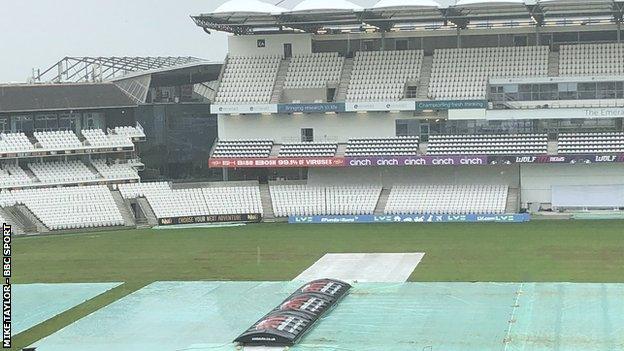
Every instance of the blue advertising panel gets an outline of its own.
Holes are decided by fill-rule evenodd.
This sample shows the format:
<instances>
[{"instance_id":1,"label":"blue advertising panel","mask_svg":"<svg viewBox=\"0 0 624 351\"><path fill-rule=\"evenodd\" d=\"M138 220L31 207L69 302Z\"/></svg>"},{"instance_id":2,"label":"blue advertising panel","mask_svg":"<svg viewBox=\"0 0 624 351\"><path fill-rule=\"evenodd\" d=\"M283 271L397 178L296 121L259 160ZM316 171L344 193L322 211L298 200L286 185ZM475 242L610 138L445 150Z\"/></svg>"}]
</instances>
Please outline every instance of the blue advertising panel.
<instances>
[{"instance_id":1,"label":"blue advertising panel","mask_svg":"<svg viewBox=\"0 0 624 351\"><path fill-rule=\"evenodd\" d=\"M345 103L301 103L297 104L277 104L277 113L313 113L336 112L345 112Z\"/></svg>"},{"instance_id":2,"label":"blue advertising panel","mask_svg":"<svg viewBox=\"0 0 624 351\"><path fill-rule=\"evenodd\" d=\"M289 224L321 224L344 223L444 223L459 222L472 223L485 222L508 223L518 223L527 222L531 219L529 214L476 214L454 215L414 214L416 215L358 215L328 216L290 216L288 220Z\"/></svg>"},{"instance_id":3,"label":"blue advertising panel","mask_svg":"<svg viewBox=\"0 0 624 351\"><path fill-rule=\"evenodd\" d=\"M463 109L487 109L489 103L485 100L433 100L429 101L416 101L416 110L440 110Z\"/></svg>"}]
</instances>

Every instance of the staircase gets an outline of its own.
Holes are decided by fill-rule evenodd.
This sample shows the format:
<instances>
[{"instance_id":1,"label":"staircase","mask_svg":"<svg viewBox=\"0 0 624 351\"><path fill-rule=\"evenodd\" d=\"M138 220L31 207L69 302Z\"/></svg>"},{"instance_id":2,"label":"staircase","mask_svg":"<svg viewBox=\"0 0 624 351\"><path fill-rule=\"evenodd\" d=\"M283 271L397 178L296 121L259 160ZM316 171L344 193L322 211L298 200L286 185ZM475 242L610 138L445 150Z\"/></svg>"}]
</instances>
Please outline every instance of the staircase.
<instances>
[{"instance_id":1,"label":"staircase","mask_svg":"<svg viewBox=\"0 0 624 351\"><path fill-rule=\"evenodd\" d=\"M423 59L420 74L420 76L417 93L417 100L429 100L428 94L432 71L433 61L433 56L424 56Z\"/></svg>"},{"instance_id":2,"label":"staircase","mask_svg":"<svg viewBox=\"0 0 624 351\"><path fill-rule=\"evenodd\" d=\"M551 51L550 50L548 61L548 76L551 77L555 77L559 76L560 55L559 52Z\"/></svg>"},{"instance_id":3,"label":"staircase","mask_svg":"<svg viewBox=\"0 0 624 351\"><path fill-rule=\"evenodd\" d=\"M111 191L112 196L121 214L124 221L124 225L127 227L136 227L136 221L130 207L123 198L121 194L118 190L113 190L115 191Z\"/></svg>"},{"instance_id":4,"label":"staircase","mask_svg":"<svg viewBox=\"0 0 624 351\"><path fill-rule=\"evenodd\" d=\"M15 211L10 213L20 221L25 224L24 229L28 232L45 233L49 233L50 231L26 206L22 205L18 205L13 207Z\"/></svg>"},{"instance_id":5,"label":"staircase","mask_svg":"<svg viewBox=\"0 0 624 351\"><path fill-rule=\"evenodd\" d=\"M346 144L340 143L342 144L338 144L336 151L335 157L341 157L345 156L346 151L347 147L347 144Z\"/></svg>"},{"instance_id":6,"label":"staircase","mask_svg":"<svg viewBox=\"0 0 624 351\"><path fill-rule=\"evenodd\" d=\"M508 193L506 206L505 211L507 213L518 213L519 211L519 189L517 188L509 188Z\"/></svg>"},{"instance_id":7,"label":"staircase","mask_svg":"<svg viewBox=\"0 0 624 351\"><path fill-rule=\"evenodd\" d=\"M354 64L353 58L346 58L344 61L343 67L341 75L340 80L336 94L335 101L342 102L346 101L346 98Z\"/></svg>"},{"instance_id":8,"label":"staircase","mask_svg":"<svg viewBox=\"0 0 624 351\"><path fill-rule=\"evenodd\" d=\"M558 153L558 141L548 141L547 150L548 155L557 155Z\"/></svg>"},{"instance_id":9,"label":"staircase","mask_svg":"<svg viewBox=\"0 0 624 351\"><path fill-rule=\"evenodd\" d=\"M12 227L12 233L17 235L24 234L28 232L35 232L36 228L33 224L28 222L24 223L23 218L17 218L10 209L11 207L5 208L0 208L0 216L6 220ZM30 231L25 231L27 227Z\"/></svg>"},{"instance_id":10,"label":"staircase","mask_svg":"<svg viewBox=\"0 0 624 351\"><path fill-rule=\"evenodd\" d=\"M143 198L138 198L137 201L138 206L145 215L146 216L148 225L152 226L156 226L158 225L158 221L147 199Z\"/></svg>"},{"instance_id":11,"label":"staircase","mask_svg":"<svg viewBox=\"0 0 624 351\"><path fill-rule=\"evenodd\" d=\"M288 71L290 64L290 58L286 58L288 59L283 59L280 63L272 92L272 95L270 101L271 104L275 104L279 103L281 99L285 81Z\"/></svg>"},{"instance_id":12,"label":"staircase","mask_svg":"<svg viewBox=\"0 0 624 351\"><path fill-rule=\"evenodd\" d=\"M262 204L263 214L263 218L265 222L275 222L275 217L272 205L272 198L271 200L269 185L267 184L260 184L260 195Z\"/></svg>"},{"instance_id":13,"label":"staircase","mask_svg":"<svg viewBox=\"0 0 624 351\"><path fill-rule=\"evenodd\" d=\"M277 157L279 156L280 148L281 150L281 145L277 144L274 144L272 148L270 153L270 157Z\"/></svg>"},{"instance_id":14,"label":"staircase","mask_svg":"<svg viewBox=\"0 0 624 351\"><path fill-rule=\"evenodd\" d=\"M380 195L379 199L374 212L375 215L383 215L385 210L386 205L390 194L391 189L385 188L383 188Z\"/></svg>"}]
</instances>

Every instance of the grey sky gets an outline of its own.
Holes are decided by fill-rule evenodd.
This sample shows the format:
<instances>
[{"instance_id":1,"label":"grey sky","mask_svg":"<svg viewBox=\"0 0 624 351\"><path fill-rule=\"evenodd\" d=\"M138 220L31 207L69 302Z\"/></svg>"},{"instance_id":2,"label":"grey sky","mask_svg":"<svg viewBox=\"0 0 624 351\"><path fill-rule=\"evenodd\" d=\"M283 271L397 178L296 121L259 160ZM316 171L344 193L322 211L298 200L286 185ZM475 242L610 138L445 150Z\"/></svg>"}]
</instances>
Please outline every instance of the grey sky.
<instances>
[{"instance_id":1,"label":"grey sky","mask_svg":"<svg viewBox=\"0 0 624 351\"><path fill-rule=\"evenodd\" d=\"M0 0L0 82L24 82L30 77L32 68L45 69L66 56L194 56L212 60L223 60L227 50L227 39L224 33L206 34L192 22L188 15L212 11L226 0L187 0L165 1L143 0ZM289 9L296 5L300 0L286 0L279 5ZM377 0L354 0L359 5L371 7ZM281 0L264 0L276 4Z\"/></svg>"}]
</instances>

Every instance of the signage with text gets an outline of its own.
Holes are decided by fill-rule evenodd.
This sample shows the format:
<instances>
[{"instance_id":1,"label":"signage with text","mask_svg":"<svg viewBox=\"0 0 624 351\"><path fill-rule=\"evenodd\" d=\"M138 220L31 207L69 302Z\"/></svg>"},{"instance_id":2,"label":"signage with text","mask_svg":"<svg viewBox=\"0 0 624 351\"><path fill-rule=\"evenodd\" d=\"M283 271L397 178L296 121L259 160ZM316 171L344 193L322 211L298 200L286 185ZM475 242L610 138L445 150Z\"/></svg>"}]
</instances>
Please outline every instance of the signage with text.
<instances>
[{"instance_id":1,"label":"signage with text","mask_svg":"<svg viewBox=\"0 0 624 351\"><path fill-rule=\"evenodd\" d=\"M462 222L486 222L509 223L518 223L527 222L531 219L529 214L459 214L455 215L443 214L403 214L401 215L368 215L318 216L293 216L289 217L289 224L324 224L347 223L439 223Z\"/></svg>"},{"instance_id":2,"label":"signage with text","mask_svg":"<svg viewBox=\"0 0 624 351\"><path fill-rule=\"evenodd\" d=\"M313 113L336 112L345 112L345 103L300 103L296 104L277 104L277 113Z\"/></svg>"},{"instance_id":3,"label":"signage with text","mask_svg":"<svg viewBox=\"0 0 624 351\"><path fill-rule=\"evenodd\" d=\"M233 214L229 215L211 215L189 216L158 218L158 224L162 226L171 225L196 224L207 223L221 223L244 222L260 222L263 217L259 214Z\"/></svg>"}]
</instances>

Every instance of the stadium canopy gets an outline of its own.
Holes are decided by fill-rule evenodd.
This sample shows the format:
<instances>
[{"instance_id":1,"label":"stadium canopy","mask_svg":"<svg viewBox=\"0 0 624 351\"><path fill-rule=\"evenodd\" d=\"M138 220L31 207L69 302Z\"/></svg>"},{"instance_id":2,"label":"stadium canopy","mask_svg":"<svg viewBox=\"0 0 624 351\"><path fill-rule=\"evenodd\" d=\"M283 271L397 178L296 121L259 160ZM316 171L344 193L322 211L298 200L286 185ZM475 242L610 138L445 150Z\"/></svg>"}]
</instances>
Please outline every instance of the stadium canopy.
<instances>
[{"instance_id":1,"label":"stadium canopy","mask_svg":"<svg viewBox=\"0 0 624 351\"><path fill-rule=\"evenodd\" d=\"M375 31L395 31L419 29L515 27L520 26L569 25L596 24L622 22L624 10L624 0L459 0L453 6L442 6L434 0L381 0L369 8L363 8L346 0L304 0L291 10L275 9L272 5L263 3L257 0L244 0L237 4L226 3L213 12L192 17L196 24L206 31L215 30L238 34L293 33L301 32L314 33L351 33ZM247 1L253 1L256 5L243 9ZM250 8L255 10L261 12L250 12ZM242 11L235 11L238 7Z\"/></svg>"},{"instance_id":2,"label":"stadium canopy","mask_svg":"<svg viewBox=\"0 0 624 351\"><path fill-rule=\"evenodd\" d=\"M229 15L252 14L252 13L261 14L281 13L287 11L286 9L267 3L257 0L231 0L226 2L213 11L213 14L225 14Z\"/></svg>"},{"instance_id":3,"label":"stadium canopy","mask_svg":"<svg viewBox=\"0 0 624 351\"><path fill-rule=\"evenodd\" d=\"M428 7L438 8L443 7L435 1L429 0L381 0L372 7L372 9L399 9L422 8L430 8Z\"/></svg>"},{"instance_id":4,"label":"stadium canopy","mask_svg":"<svg viewBox=\"0 0 624 351\"><path fill-rule=\"evenodd\" d=\"M357 5L345 0L304 0L292 9L291 13L301 12L305 12L309 13L314 12L333 12L331 11L340 12L344 11L346 12L358 10L363 8Z\"/></svg>"}]
</instances>

